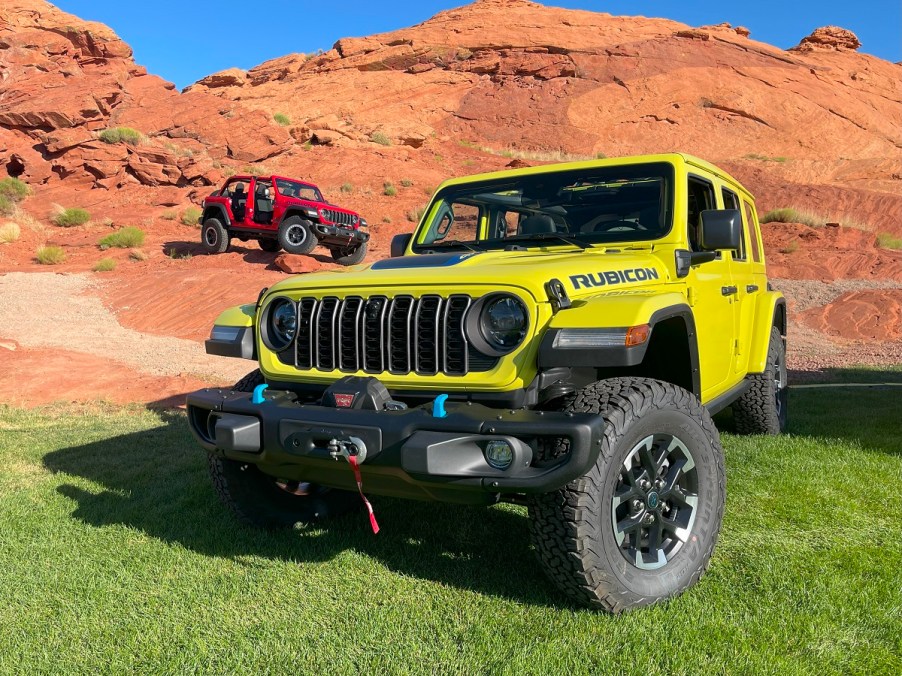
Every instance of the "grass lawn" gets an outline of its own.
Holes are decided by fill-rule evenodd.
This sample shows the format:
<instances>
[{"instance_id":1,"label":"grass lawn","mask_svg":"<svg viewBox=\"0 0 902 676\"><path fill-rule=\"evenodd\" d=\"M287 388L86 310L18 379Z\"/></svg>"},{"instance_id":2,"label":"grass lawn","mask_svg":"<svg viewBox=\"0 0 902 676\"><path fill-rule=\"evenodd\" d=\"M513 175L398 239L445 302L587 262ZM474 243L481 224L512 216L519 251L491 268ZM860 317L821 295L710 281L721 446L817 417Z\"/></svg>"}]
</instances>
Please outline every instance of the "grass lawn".
<instances>
[{"instance_id":1,"label":"grass lawn","mask_svg":"<svg viewBox=\"0 0 902 676\"><path fill-rule=\"evenodd\" d=\"M239 527L213 494L200 449L191 441L183 415L97 407L31 411L0 408L0 673L82 672L509 673L831 673L898 674L902 668L902 499L902 410L898 389L811 389L791 393L791 434L780 438L745 438L724 434L728 473L727 515L711 568L700 584L673 602L615 618L570 606L546 583L529 547L525 509L506 505L485 509L374 499L382 533L373 537L362 514L337 519L324 528L269 534Z\"/></svg>"}]
</instances>

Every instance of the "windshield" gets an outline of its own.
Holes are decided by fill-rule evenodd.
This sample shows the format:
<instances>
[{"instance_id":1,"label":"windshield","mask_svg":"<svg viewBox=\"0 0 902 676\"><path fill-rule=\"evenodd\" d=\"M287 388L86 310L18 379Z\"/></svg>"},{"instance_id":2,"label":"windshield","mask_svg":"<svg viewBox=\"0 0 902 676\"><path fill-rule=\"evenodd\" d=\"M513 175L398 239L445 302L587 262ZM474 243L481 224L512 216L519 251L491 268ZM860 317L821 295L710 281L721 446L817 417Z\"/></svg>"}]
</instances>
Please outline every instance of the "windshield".
<instances>
[{"instance_id":1,"label":"windshield","mask_svg":"<svg viewBox=\"0 0 902 676\"><path fill-rule=\"evenodd\" d=\"M276 185L279 193L284 196L319 202L324 202L321 192L315 186L287 179L277 178Z\"/></svg>"},{"instance_id":2,"label":"windshield","mask_svg":"<svg viewBox=\"0 0 902 676\"><path fill-rule=\"evenodd\" d=\"M575 243L588 245L658 239L670 231L673 217L673 168L667 163L642 164L552 172L449 187L438 194L413 250L423 251L440 247L480 248L502 248L519 243L525 246L539 241L552 245Z\"/></svg>"}]
</instances>

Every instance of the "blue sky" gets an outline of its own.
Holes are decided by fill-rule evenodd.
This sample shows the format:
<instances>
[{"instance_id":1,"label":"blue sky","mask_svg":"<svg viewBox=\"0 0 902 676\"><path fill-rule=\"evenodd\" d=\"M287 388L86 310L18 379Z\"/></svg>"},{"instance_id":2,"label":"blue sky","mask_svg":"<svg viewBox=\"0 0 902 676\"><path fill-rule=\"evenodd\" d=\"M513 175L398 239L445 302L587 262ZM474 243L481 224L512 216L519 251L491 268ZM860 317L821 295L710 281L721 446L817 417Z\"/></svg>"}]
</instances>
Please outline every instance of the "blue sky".
<instances>
[{"instance_id":1,"label":"blue sky","mask_svg":"<svg viewBox=\"0 0 902 676\"><path fill-rule=\"evenodd\" d=\"M292 52L310 52L329 49L340 37L365 35L393 30L423 21L440 11L466 3L461 0L420 0L416 2L375 2L371 0L345 0L341 2L275 2L251 3L244 1L195 2L167 0L133 3L120 0L54 0L57 7L86 19L104 22L134 48L136 62L182 88L211 73L231 67L250 68L266 60ZM863 45L860 50L894 62L902 60L902 3L898 0L864 0L857 2L834 0L752 0L731 2L644 0L558 0L544 4L618 14L669 18L695 26L725 21L750 28L753 38L787 49L818 26L837 25L856 32Z\"/></svg>"}]
</instances>

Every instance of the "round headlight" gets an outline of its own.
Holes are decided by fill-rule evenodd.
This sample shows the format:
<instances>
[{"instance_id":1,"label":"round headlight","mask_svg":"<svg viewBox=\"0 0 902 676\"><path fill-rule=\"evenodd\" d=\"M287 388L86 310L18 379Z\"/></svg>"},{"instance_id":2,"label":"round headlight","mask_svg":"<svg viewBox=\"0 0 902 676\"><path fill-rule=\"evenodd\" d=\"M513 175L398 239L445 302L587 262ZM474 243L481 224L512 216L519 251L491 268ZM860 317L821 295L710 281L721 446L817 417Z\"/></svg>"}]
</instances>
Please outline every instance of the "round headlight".
<instances>
[{"instance_id":1,"label":"round headlight","mask_svg":"<svg viewBox=\"0 0 902 676\"><path fill-rule=\"evenodd\" d=\"M525 337L528 325L528 313L522 302L514 296L504 295L489 300L485 305L481 314L480 327L483 336L492 347L500 351L510 351L522 342Z\"/></svg>"},{"instance_id":2,"label":"round headlight","mask_svg":"<svg viewBox=\"0 0 902 676\"><path fill-rule=\"evenodd\" d=\"M289 299L280 297L273 300L266 309L263 336L264 343L274 351L279 352L285 349L294 341L297 331L297 311L296 304Z\"/></svg>"}]
</instances>

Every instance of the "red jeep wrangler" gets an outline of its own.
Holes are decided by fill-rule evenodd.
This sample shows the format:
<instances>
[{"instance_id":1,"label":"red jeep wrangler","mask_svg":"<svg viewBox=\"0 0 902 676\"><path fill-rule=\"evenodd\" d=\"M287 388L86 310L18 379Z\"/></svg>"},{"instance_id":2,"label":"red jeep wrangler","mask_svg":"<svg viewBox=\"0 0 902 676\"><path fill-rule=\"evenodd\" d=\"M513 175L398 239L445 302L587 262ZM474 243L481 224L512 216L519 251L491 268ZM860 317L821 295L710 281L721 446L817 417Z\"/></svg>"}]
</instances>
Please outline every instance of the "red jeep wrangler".
<instances>
[{"instance_id":1,"label":"red jeep wrangler","mask_svg":"<svg viewBox=\"0 0 902 676\"><path fill-rule=\"evenodd\" d=\"M276 252L281 249L294 254L307 254L320 244L329 248L332 257L338 264L349 265L360 263L366 255L369 234L361 229L367 227L367 222L355 212L327 203L316 185L280 176L261 177L238 175L228 179L222 188L202 201L203 213L200 219L202 244L209 253L223 253L227 251L232 237L245 241L256 239L263 251Z\"/></svg>"}]
</instances>

